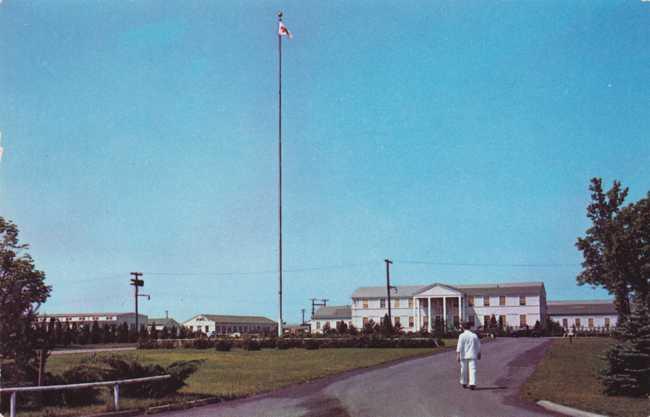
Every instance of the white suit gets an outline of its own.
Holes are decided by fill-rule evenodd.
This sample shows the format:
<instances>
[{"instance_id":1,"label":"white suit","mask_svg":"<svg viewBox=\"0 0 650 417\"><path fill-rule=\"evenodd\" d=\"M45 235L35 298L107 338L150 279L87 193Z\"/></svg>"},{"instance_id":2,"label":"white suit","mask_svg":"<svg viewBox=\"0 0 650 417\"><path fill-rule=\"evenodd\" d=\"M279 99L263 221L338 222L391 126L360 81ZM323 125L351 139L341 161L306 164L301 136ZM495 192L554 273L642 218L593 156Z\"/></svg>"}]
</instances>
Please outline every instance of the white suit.
<instances>
[{"instance_id":1,"label":"white suit","mask_svg":"<svg viewBox=\"0 0 650 417\"><path fill-rule=\"evenodd\" d=\"M480 340L476 334L466 329L459 337L456 351L459 355L460 359L460 383L467 386L468 382L470 386L476 385L476 363L481 351ZM469 375L469 382L468 379L468 373Z\"/></svg>"}]
</instances>

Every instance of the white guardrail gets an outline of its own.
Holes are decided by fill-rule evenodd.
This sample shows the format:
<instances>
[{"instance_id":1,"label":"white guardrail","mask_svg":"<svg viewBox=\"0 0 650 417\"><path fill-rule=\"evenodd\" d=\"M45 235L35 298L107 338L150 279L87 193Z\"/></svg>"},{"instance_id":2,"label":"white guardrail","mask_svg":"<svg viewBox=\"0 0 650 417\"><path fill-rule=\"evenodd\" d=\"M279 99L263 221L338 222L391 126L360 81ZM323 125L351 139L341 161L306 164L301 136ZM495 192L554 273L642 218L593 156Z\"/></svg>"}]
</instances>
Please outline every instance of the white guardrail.
<instances>
[{"instance_id":1,"label":"white guardrail","mask_svg":"<svg viewBox=\"0 0 650 417\"><path fill-rule=\"evenodd\" d=\"M25 387L8 387L0 388L0 393L11 393L10 402L10 412L9 417L16 417L16 395L20 392L30 392L56 390L74 389L113 385L113 398L115 411L119 411L119 386L125 384L129 384L154 381L171 378L171 375L160 375L162 376L157 376L129 379L97 382L62 385L52 385Z\"/></svg>"}]
</instances>

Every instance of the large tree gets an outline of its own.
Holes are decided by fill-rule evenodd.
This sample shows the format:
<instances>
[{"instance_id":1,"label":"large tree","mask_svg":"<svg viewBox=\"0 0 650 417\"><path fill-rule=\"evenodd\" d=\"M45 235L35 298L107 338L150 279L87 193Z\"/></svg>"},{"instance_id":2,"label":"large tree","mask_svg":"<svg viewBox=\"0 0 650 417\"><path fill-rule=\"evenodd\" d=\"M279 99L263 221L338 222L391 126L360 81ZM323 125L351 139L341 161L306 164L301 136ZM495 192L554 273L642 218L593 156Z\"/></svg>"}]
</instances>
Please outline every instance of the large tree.
<instances>
[{"instance_id":1,"label":"large tree","mask_svg":"<svg viewBox=\"0 0 650 417\"><path fill-rule=\"evenodd\" d=\"M576 245L584 254L583 270L577 277L578 283L604 287L615 296L615 301L619 319L617 334L618 343L611 348L607 355L608 366L604 373L605 390L608 394L647 395L650 391L650 319L648 318L650 277L650 193L643 199L623 207L623 203L628 191L621 188L620 182L615 182L609 191L603 192L601 179L595 178L591 182L592 201L586 211L593 224L587 231L585 237L579 238Z\"/></svg>"},{"instance_id":2,"label":"large tree","mask_svg":"<svg viewBox=\"0 0 650 417\"><path fill-rule=\"evenodd\" d=\"M19 231L15 224L0 216L0 356L13 360L21 376L29 378L34 376L33 372L37 367L37 349L42 348L43 342L40 330L36 323L38 308L48 299L51 288L44 283L45 273L36 269L32 257L26 252L30 247L26 244L21 244L18 237Z\"/></svg>"}]
</instances>

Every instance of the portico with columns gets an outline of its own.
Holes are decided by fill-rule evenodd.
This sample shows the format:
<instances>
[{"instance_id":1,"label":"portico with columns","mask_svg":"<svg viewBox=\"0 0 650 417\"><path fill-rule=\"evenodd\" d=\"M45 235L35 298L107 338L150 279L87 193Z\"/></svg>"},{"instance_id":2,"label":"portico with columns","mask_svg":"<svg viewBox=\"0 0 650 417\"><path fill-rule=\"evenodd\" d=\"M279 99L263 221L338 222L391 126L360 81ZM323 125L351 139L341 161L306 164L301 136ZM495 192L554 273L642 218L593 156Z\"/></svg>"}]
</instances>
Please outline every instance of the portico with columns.
<instances>
[{"instance_id":1,"label":"portico with columns","mask_svg":"<svg viewBox=\"0 0 650 417\"><path fill-rule=\"evenodd\" d=\"M430 332L434 329L436 320L442 320L447 328L454 328L463 320L465 307L465 303L463 293L451 286L436 283L413 295L413 314L415 318L415 325L416 329L426 330Z\"/></svg>"}]
</instances>

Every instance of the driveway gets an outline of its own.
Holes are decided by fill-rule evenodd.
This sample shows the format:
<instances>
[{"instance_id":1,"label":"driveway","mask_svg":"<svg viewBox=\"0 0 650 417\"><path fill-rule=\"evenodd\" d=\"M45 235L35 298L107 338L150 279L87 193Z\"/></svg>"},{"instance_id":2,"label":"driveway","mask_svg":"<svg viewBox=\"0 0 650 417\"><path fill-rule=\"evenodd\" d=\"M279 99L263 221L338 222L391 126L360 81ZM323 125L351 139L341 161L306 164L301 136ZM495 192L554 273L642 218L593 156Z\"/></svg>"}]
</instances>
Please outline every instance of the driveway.
<instances>
[{"instance_id":1,"label":"driveway","mask_svg":"<svg viewBox=\"0 0 650 417\"><path fill-rule=\"evenodd\" d=\"M506 417L555 416L535 405L517 400L518 389L530 374L550 343L548 339L530 338L502 338L483 345L483 358L478 365L478 385L476 391L462 389L458 381L458 366L455 360L455 352L449 351L369 370L353 372L310 383L297 385L269 393L239 400L215 404L203 407L161 414L166 417L313 417L319 416L348 417L447 417L457 416Z\"/></svg>"}]
</instances>

